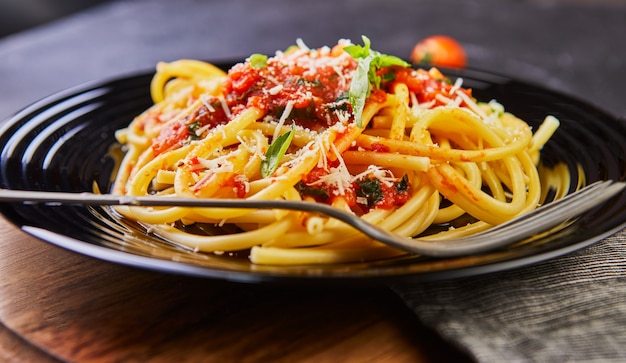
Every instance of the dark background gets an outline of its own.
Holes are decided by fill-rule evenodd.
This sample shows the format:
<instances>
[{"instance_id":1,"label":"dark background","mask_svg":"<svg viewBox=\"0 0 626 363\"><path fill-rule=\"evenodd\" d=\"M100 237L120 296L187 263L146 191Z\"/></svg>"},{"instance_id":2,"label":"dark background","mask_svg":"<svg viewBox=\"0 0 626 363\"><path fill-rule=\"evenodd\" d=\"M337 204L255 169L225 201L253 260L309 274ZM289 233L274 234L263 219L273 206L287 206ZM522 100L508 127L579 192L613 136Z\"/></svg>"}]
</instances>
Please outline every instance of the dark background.
<instances>
[{"instance_id":1,"label":"dark background","mask_svg":"<svg viewBox=\"0 0 626 363\"><path fill-rule=\"evenodd\" d=\"M80 11L101 3L107 2L107 0L2 0L0 3L0 37L1 37L45 23L59 19L66 15Z\"/></svg>"},{"instance_id":2,"label":"dark background","mask_svg":"<svg viewBox=\"0 0 626 363\"><path fill-rule=\"evenodd\" d=\"M626 0L318 0L314 1L266 0L134 0L107 1L103 0L0 0L0 121L29 104L50 94L84 82L151 70L157 62L188 58L216 61L239 59L256 52L268 54L291 45L299 37L312 47L334 44L339 38L349 38L358 43L362 34L368 35L377 50L407 58L413 45L422 38L434 34L446 34L457 38L466 49L470 67L511 76L583 99L616 116L626 117Z\"/></svg>"},{"instance_id":3,"label":"dark background","mask_svg":"<svg viewBox=\"0 0 626 363\"><path fill-rule=\"evenodd\" d=\"M111 0L5 0L0 1L0 37L61 18L66 15L74 13ZM620 0L548 0L543 3L578 4L590 4L616 6L623 5L624 1ZM535 0L539 2L542 0Z\"/></svg>"}]
</instances>

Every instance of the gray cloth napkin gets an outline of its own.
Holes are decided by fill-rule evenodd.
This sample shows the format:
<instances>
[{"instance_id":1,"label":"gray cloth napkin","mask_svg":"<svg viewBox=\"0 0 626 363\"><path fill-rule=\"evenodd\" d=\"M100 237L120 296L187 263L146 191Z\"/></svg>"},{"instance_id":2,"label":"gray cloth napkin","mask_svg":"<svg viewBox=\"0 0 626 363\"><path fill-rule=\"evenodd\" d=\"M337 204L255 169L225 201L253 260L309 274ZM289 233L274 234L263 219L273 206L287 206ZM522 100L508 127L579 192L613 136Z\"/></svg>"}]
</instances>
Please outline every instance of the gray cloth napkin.
<instances>
[{"instance_id":1,"label":"gray cloth napkin","mask_svg":"<svg viewBox=\"0 0 626 363\"><path fill-rule=\"evenodd\" d=\"M479 276L436 282L394 285L392 287L423 322L479 362L626 362L626 229L615 235L587 248L553 260L522 268Z\"/></svg>"}]
</instances>

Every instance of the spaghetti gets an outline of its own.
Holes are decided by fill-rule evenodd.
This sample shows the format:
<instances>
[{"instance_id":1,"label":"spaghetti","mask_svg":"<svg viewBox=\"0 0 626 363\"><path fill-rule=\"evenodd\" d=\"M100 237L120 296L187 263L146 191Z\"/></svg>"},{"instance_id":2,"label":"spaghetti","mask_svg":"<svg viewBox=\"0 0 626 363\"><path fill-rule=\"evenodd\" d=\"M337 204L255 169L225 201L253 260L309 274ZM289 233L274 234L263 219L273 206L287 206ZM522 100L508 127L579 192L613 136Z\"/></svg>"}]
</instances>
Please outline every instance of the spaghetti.
<instances>
[{"instance_id":1,"label":"spaghetti","mask_svg":"<svg viewBox=\"0 0 626 363\"><path fill-rule=\"evenodd\" d=\"M332 48L309 49L302 42L272 57L255 54L226 72L210 64L190 59L158 64L150 89L155 104L134 119L128 127L117 132L116 137L127 149L112 190L115 194L142 195L152 194L167 197L307 200L323 203L354 213L370 222L408 237L420 235L433 226L443 227L430 238L441 239L475 233L537 207L542 192L537 169L539 150L559 125L557 120L549 116L534 136L528 124L509 113L497 102L478 103L459 78L453 83L436 69L414 69L399 59L371 50L366 36L362 47L343 40ZM369 239L341 222L318 215L298 211L168 207L118 207L117 212L144 225L156 236L200 252L248 251L254 264L325 264L388 258L406 253ZM209 236L192 232L191 226L206 223L227 227L230 233Z\"/></svg>"}]
</instances>

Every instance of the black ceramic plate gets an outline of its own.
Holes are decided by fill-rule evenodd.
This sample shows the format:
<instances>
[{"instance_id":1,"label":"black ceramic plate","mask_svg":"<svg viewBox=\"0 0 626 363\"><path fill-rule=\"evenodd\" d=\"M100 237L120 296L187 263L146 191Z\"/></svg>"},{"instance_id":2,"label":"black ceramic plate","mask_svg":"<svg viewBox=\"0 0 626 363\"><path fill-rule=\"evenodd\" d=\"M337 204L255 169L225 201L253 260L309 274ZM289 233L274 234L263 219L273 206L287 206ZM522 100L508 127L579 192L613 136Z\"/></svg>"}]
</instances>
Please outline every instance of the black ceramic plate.
<instances>
[{"instance_id":1,"label":"black ceramic plate","mask_svg":"<svg viewBox=\"0 0 626 363\"><path fill-rule=\"evenodd\" d=\"M439 260L411 257L374 262L316 266L277 267L251 265L245 257L194 253L173 246L146 235L133 225L121 223L99 208L10 204L0 204L0 210L7 219L28 233L60 247L95 258L136 267L181 274L238 281L257 282L349 281L354 282L388 281L394 279L431 280L487 273L529 264L555 257L592 244L624 227L626 218L626 195L623 194L602 206L591 211L558 233L532 242L477 256ZM128 124L134 117L150 105L149 88L151 74L140 75L84 85L48 97L23 110L3 124L0 130L0 186L4 188L71 192L92 191L95 182L101 190L108 190L120 153L115 147L114 132ZM576 99L502 76L474 70L466 70L449 76L463 76L464 86L473 88L475 97L486 102L494 98L510 111L536 127L548 113L561 120L561 127L542 151L542 159L546 169L561 165L572 177L561 190L574 190L578 185L602 179L625 180L626 124Z\"/></svg>"}]
</instances>

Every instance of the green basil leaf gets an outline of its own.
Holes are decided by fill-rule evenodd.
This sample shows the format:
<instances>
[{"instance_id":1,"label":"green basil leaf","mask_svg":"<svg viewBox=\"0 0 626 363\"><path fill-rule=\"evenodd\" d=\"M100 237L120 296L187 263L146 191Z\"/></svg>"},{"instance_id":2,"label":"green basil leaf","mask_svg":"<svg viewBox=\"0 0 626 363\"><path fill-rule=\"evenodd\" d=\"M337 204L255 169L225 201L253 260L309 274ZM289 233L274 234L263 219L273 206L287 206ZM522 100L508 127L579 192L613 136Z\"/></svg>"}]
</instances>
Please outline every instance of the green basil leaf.
<instances>
[{"instance_id":1,"label":"green basil leaf","mask_svg":"<svg viewBox=\"0 0 626 363\"><path fill-rule=\"evenodd\" d=\"M202 127L201 123L197 121L194 122L187 125L188 133L192 141L193 140L197 140L199 139L199 135L196 134L196 131Z\"/></svg>"},{"instance_id":2,"label":"green basil leaf","mask_svg":"<svg viewBox=\"0 0 626 363\"><path fill-rule=\"evenodd\" d=\"M362 114L366 100L369 96L373 85L379 89L381 81L381 77L376 74L378 69L393 66L410 67L410 63L406 62L398 57L384 54L371 49L371 43L368 37L362 36L364 46L354 45L344 46L344 50L358 62L350 87L349 99L352 106L355 120L358 127L362 127Z\"/></svg>"},{"instance_id":3,"label":"green basil leaf","mask_svg":"<svg viewBox=\"0 0 626 363\"><path fill-rule=\"evenodd\" d=\"M410 64L398 57L377 52L373 51L376 55L374 64L377 68L381 68L395 66L406 67L410 67Z\"/></svg>"},{"instance_id":4,"label":"green basil leaf","mask_svg":"<svg viewBox=\"0 0 626 363\"><path fill-rule=\"evenodd\" d=\"M344 51L345 51L355 59L364 58L368 57L370 54L370 48L371 42L369 38L365 36L361 36L364 44L363 46L357 45L349 45L344 47Z\"/></svg>"},{"instance_id":5,"label":"green basil leaf","mask_svg":"<svg viewBox=\"0 0 626 363\"><path fill-rule=\"evenodd\" d=\"M360 61L359 62L355 71L350 85L349 96L349 101L352 106L354 117L358 127L362 127L362 115L367 97L369 96L371 89L371 85L368 76L371 58L367 58Z\"/></svg>"},{"instance_id":6,"label":"green basil leaf","mask_svg":"<svg viewBox=\"0 0 626 363\"><path fill-rule=\"evenodd\" d=\"M280 161L285 154L293 138L295 131L293 124L290 131L279 136L271 143L266 152L265 159L261 162L260 169L261 176L264 178L271 176L276 170Z\"/></svg>"}]
</instances>

